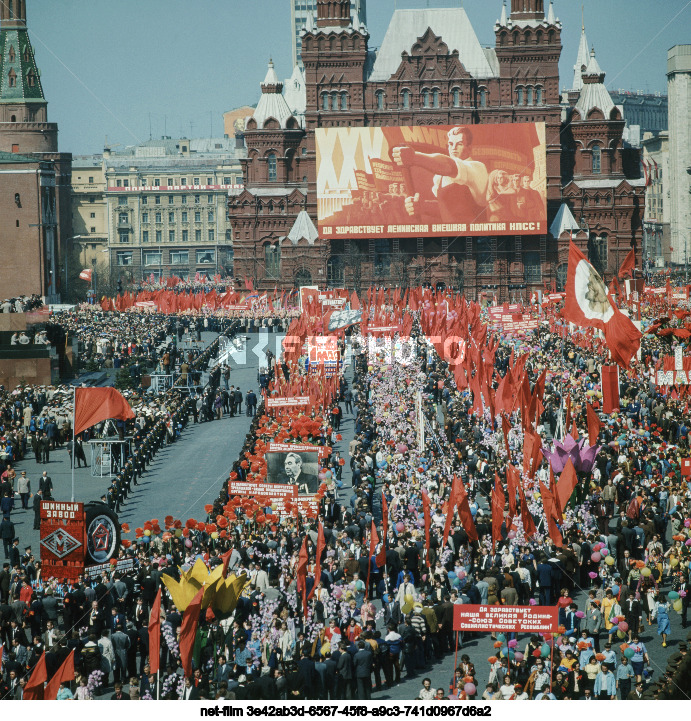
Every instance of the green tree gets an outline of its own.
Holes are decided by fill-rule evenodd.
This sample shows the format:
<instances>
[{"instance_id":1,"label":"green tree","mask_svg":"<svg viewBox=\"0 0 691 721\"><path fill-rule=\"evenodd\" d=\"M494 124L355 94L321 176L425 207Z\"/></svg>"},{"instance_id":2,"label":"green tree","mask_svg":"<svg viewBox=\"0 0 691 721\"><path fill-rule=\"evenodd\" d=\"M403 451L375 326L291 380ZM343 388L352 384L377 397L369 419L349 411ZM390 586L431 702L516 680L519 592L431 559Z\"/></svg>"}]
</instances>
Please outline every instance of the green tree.
<instances>
[{"instance_id":1,"label":"green tree","mask_svg":"<svg viewBox=\"0 0 691 721\"><path fill-rule=\"evenodd\" d=\"M129 366L123 366L117 371L114 383L114 387L118 390L127 390L133 388L133 382L129 370Z\"/></svg>"}]
</instances>

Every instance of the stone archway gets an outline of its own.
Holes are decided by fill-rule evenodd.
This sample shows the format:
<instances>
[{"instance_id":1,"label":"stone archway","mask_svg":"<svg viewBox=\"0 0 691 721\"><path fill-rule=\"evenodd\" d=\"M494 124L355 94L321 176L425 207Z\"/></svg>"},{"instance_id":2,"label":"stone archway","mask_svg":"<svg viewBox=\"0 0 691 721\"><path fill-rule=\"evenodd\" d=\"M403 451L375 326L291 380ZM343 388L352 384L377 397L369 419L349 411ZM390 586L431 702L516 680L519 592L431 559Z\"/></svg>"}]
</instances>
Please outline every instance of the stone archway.
<instances>
[{"instance_id":1,"label":"stone archway","mask_svg":"<svg viewBox=\"0 0 691 721\"><path fill-rule=\"evenodd\" d=\"M295 281L295 285L298 287L312 284L312 276L309 270L305 267L301 267L301 268L297 270L294 277Z\"/></svg>"}]
</instances>

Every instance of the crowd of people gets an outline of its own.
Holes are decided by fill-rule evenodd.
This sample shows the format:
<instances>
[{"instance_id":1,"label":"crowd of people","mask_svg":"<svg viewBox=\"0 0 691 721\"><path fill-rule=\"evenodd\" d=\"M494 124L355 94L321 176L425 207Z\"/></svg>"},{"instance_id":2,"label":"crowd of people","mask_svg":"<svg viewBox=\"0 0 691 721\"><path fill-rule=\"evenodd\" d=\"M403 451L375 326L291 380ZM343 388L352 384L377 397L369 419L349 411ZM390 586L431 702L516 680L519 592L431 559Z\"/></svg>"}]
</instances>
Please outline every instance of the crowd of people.
<instances>
[{"instance_id":1,"label":"crowd of people","mask_svg":"<svg viewBox=\"0 0 691 721\"><path fill-rule=\"evenodd\" d=\"M658 388L651 369L672 351L669 336L644 335L641 360L621 372L619 411L602 413L601 347L584 335L562 333L562 321L552 309L538 331L516 336L481 327L491 321L476 305L445 295L448 315L472 313L471 325L486 341L473 362L490 368L487 386L463 385L452 358L431 337L429 312L441 298L426 290L418 310L402 309L390 300L363 313L383 312L391 325L413 311L412 352L399 363L389 340L358 337L357 327L348 333L357 350L346 374L311 381L300 358L270 365L264 373L266 393L280 396L290 384L310 394L311 406L272 415L260 395L240 456L232 464L228 481L265 481L267 442L312 444L324 448L318 491L311 504L278 503L269 496L239 497L225 481L202 520L152 519L122 544L121 554L134 567L69 584L41 577L39 565L28 551L1 574L5 697L17 697L44 649L50 675L73 649L79 679L62 693L88 699L114 683L114 698L365 699L402 684L420 699L546 699L685 698L691 664L680 628L688 626L691 492L682 462L689 454L686 390ZM191 676L182 673L181 626L184 612L163 589L160 675L150 673L148 621L163 575L183 583L200 556L209 567L248 577L243 594L231 612L211 606L200 615ZM453 611L455 604L557 606L560 626L553 634L536 635L492 632L493 654L476 656L486 634L454 632ZM494 417L489 401L509 375L537 400L533 428L525 423L520 401ZM577 485L563 507L550 511L558 491L550 457L558 447L578 462ZM225 402L226 379L223 368L213 368L206 396ZM346 455L333 450L342 440L343 403L354 424ZM103 315L111 325L148 323L145 313ZM200 413L196 403L185 401L176 408L175 425ZM538 435L543 453L527 451L526 437ZM592 439L598 448L589 467L583 459ZM589 405L601 421L593 439ZM144 347L143 329L136 329L134 348ZM649 308L647 324L660 309Z\"/></svg>"}]
</instances>

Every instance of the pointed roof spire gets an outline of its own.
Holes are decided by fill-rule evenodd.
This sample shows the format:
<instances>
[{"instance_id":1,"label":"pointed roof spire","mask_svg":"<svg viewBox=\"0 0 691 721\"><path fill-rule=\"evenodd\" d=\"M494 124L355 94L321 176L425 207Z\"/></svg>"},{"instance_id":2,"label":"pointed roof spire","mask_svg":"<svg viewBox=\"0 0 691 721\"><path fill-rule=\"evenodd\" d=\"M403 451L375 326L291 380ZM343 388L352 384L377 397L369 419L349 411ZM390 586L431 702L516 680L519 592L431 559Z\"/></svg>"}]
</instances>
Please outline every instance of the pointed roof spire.
<instances>
[{"instance_id":1,"label":"pointed roof spire","mask_svg":"<svg viewBox=\"0 0 691 721\"><path fill-rule=\"evenodd\" d=\"M262 88L264 91L264 86L275 86L280 84L279 79L275 71L274 66L272 59L270 59L268 64L268 68L266 76L262 84Z\"/></svg>"},{"instance_id":2,"label":"pointed roof spire","mask_svg":"<svg viewBox=\"0 0 691 721\"><path fill-rule=\"evenodd\" d=\"M506 2L504 1L502 7L501 16L499 22L500 26L506 26L507 22Z\"/></svg>"},{"instance_id":3,"label":"pointed roof spire","mask_svg":"<svg viewBox=\"0 0 691 721\"><path fill-rule=\"evenodd\" d=\"M552 0L550 0L550 4L549 7L547 20L548 24L552 25L556 24L556 20L554 10L554 6Z\"/></svg>"},{"instance_id":4,"label":"pointed roof spire","mask_svg":"<svg viewBox=\"0 0 691 721\"><path fill-rule=\"evenodd\" d=\"M584 20L582 17L582 30L576 62L574 66L574 77L572 87L573 90L580 91L583 85L582 78L583 68L586 68L589 62L589 47L584 24Z\"/></svg>"},{"instance_id":5,"label":"pointed roof spire","mask_svg":"<svg viewBox=\"0 0 691 721\"><path fill-rule=\"evenodd\" d=\"M590 58L588 64L584 73L584 75L591 75L604 76L604 74L600 67L596 57L595 51L593 46L590 52Z\"/></svg>"}]
</instances>

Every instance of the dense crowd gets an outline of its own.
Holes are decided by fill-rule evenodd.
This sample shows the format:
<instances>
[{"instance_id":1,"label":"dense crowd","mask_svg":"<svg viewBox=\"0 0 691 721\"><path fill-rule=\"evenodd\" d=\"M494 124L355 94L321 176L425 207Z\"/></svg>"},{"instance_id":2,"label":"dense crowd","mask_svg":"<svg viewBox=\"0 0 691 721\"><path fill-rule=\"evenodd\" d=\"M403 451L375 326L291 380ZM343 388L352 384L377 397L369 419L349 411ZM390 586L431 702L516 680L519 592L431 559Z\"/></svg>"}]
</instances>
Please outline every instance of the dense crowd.
<instances>
[{"instance_id":1,"label":"dense crowd","mask_svg":"<svg viewBox=\"0 0 691 721\"><path fill-rule=\"evenodd\" d=\"M489 333L491 389L498 391L508 372L523 373L529 392L540 397L534 425L545 453L526 464L526 430L519 405L493 418L485 393L459 385L453 359L441 356L416 316L408 362L392 360L386 340L357 339L352 374L322 384L322 398L308 409L270 416L260 396L240 457L233 463L228 480L265 479L265 444L272 440L313 444L328 448L319 473L318 512L278 509L269 497L237 498L224 485L201 521L166 518L163 529L155 518L124 542L121 555L133 559L134 568L71 584L41 578L34 558L23 556L1 576L5 696L15 697L43 650L53 671L73 648L76 652L76 698L89 698L114 682L115 698L366 699L381 689L418 679L420 699L685 698L691 665L683 640L672 633L672 617L687 627L691 512L691 491L681 463L689 455L686 389L661 392L650 369L672 351L669 337L644 336L641 359L620 374L620 411L603 415L600 346L561 331L557 315L537 332L518 337ZM229 572L247 575L247 587L233 612L209 608L201 614L191 677L185 679L180 666L180 630L183 612L164 589L160 677L149 674L147 623L163 574L181 582L200 556L212 568L225 562ZM453 607L460 604L557 605L560 631L544 635L492 634L495 652L486 659L473 656L478 636L453 632ZM568 504L552 518L544 500L556 494L548 460L558 447L578 462L578 485ZM306 373L300 360L277 364L272 359L264 377L268 391ZM226 407L224 368L213 368L202 407ZM355 417L347 459L335 451L342 416L352 411ZM590 405L599 416L598 451L587 463ZM122 314L131 324L136 348L144 347L146 315ZM179 405L174 424L202 418L196 402ZM420 448L415 399L421 393L427 442ZM647 646L657 636L676 649L653 658ZM466 492L468 515L454 515L459 487ZM449 682L433 689L431 672L445 671ZM515 471L522 489L511 499ZM506 501L492 507L498 487Z\"/></svg>"}]
</instances>

